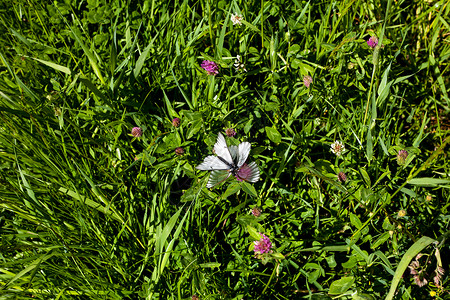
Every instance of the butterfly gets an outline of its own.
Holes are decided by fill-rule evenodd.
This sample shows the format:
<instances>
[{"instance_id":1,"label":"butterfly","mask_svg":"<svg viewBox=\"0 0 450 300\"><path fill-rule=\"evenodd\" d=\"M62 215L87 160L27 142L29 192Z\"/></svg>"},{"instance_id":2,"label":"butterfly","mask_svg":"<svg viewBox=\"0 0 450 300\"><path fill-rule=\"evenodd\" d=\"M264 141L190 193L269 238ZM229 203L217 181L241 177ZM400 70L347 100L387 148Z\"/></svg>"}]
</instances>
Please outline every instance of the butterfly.
<instances>
[{"instance_id":1,"label":"butterfly","mask_svg":"<svg viewBox=\"0 0 450 300\"><path fill-rule=\"evenodd\" d=\"M254 161L246 165L246 161L250 152L251 144L248 142L243 142L236 146L234 145L228 146L224 137L221 133L219 133L213 151L216 155L207 156L201 164L196 167L197 169L202 170L211 171L211 173L206 187L210 188L226 180L231 175L235 176L238 181L256 182L260 176L259 168Z\"/></svg>"}]
</instances>

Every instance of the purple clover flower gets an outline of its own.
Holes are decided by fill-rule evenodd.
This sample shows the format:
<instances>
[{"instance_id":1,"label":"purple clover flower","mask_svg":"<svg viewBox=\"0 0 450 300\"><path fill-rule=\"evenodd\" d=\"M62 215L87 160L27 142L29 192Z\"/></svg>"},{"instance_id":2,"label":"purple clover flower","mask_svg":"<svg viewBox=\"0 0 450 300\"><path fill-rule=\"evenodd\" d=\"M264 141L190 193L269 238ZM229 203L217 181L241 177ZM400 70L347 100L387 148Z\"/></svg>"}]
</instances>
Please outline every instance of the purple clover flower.
<instances>
[{"instance_id":1,"label":"purple clover flower","mask_svg":"<svg viewBox=\"0 0 450 300\"><path fill-rule=\"evenodd\" d=\"M303 82L306 87L309 88L311 84L313 81L312 77L310 76L304 76L303 78Z\"/></svg>"},{"instance_id":2,"label":"purple clover flower","mask_svg":"<svg viewBox=\"0 0 450 300\"><path fill-rule=\"evenodd\" d=\"M214 76L218 74L219 72L219 68L217 64L215 62L207 60L204 60L201 65L202 68L206 71L208 75L212 75Z\"/></svg>"},{"instance_id":3,"label":"purple clover flower","mask_svg":"<svg viewBox=\"0 0 450 300\"><path fill-rule=\"evenodd\" d=\"M142 136L143 132L141 128L139 127L133 127L131 133L133 136L134 137L138 138Z\"/></svg>"},{"instance_id":4,"label":"purple clover flower","mask_svg":"<svg viewBox=\"0 0 450 300\"><path fill-rule=\"evenodd\" d=\"M372 48L375 48L378 44L378 38L375 36L371 36L367 42L368 46Z\"/></svg>"},{"instance_id":5,"label":"purple clover flower","mask_svg":"<svg viewBox=\"0 0 450 300\"><path fill-rule=\"evenodd\" d=\"M175 127L179 127L179 126L181 122L182 121L178 118L174 118L172 121L172 125Z\"/></svg>"},{"instance_id":6,"label":"purple clover flower","mask_svg":"<svg viewBox=\"0 0 450 300\"><path fill-rule=\"evenodd\" d=\"M258 217L262 216L261 215L261 209L258 207L254 207L251 212L253 216Z\"/></svg>"},{"instance_id":7,"label":"purple clover flower","mask_svg":"<svg viewBox=\"0 0 450 300\"><path fill-rule=\"evenodd\" d=\"M175 150L175 154L180 156L184 154L185 152L183 148L179 147L178 146Z\"/></svg>"},{"instance_id":8,"label":"purple clover flower","mask_svg":"<svg viewBox=\"0 0 450 300\"><path fill-rule=\"evenodd\" d=\"M345 173L341 171L338 174L338 181L344 183L342 182L346 182L347 181L347 177Z\"/></svg>"},{"instance_id":9,"label":"purple clover flower","mask_svg":"<svg viewBox=\"0 0 450 300\"><path fill-rule=\"evenodd\" d=\"M226 135L229 137L234 137L236 135L236 131L232 128L227 128L225 131Z\"/></svg>"},{"instance_id":10,"label":"purple clover flower","mask_svg":"<svg viewBox=\"0 0 450 300\"><path fill-rule=\"evenodd\" d=\"M254 251L255 255L259 254L268 253L271 251L272 244L269 237L261 233L260 232L261 239L258 241L254 241Z\"/></svg>"},{"instance_id":11,"label":"purple clover flower","mask_svg":"<svg viewBox=\"0 0 450 300\"><path fill-rule=\"evenodd\" d=\"M408 152L405 150L400 150L397 155L397 163L400 165L405 165L408 155Z\"/></svg>"}]
</instances>

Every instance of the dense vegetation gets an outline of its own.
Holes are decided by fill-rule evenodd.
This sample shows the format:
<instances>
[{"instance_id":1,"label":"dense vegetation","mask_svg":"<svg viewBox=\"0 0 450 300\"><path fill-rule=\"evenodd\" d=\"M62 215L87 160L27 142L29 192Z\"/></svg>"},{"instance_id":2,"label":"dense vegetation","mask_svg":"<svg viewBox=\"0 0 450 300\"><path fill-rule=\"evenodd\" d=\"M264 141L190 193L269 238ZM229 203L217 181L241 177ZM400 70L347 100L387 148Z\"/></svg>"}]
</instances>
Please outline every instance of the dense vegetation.
<instances>
[{"instance_id":1,"label":"dense vegetation","mask_svg":"<svg viewBox=\"0 0 450 300\"><path fill-rule=\"evenodd\" d=\"M2 299L211 299L449 299L448 274L450 205L449 114L450 1L437 0L251 1L64 0L48 1L0 0L0 231L0 294ZM248 161L257 162L261 178L254 183L236 180L234 176L210 189L206 188L210 173L194 169L211 153L220 131L231 147L247 140L252 146Z\"/></svg>"}]
</instances>

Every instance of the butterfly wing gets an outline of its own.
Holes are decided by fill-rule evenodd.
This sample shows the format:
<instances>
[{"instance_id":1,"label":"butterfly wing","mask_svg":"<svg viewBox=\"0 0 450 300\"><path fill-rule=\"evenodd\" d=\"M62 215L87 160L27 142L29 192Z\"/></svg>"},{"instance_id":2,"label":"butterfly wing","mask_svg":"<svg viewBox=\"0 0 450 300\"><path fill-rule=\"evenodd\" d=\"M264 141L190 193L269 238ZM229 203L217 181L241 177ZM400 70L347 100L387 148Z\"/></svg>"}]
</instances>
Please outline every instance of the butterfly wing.
<instances>
[{"instance_id":1,"label":"butterfly wing","mask_svg":"<svg viewBox=\"0 0 450 300\"><path fill-rule=\"evenodd\" d=\"M259 169L255 162L249 164L245 164L246 161L250 152L251 144L247 142L240 143L239 146L233 146L228 147L224 136L219 132L217 140L214 146L214 153L218 156L207 156L201 164L196 167L197 169L202 170L211 171L211 173L206 187L210 188L225 181L232 173L240 179L250 182L256 182L260 177ZM236 172L236 167L239 168Z\"/></svg>"},{"instance_id":2,"label":"butterfly wing","mask_svg":"<svg viewBox=\"0 0 450 300\"><path fill-rule=\"evenodd\" d=\"M259 168L255 162L251 162L248 166L251 170L250 174L247 179L247 181L251 182L255 182L259 180L260 176L260 173Z\"/></svg>"},{"instance_id":3,"label":"butterfly wing","mask_svg":"<svg viewBox=\"0 0 450 300\"><path fill-rule=\"evenodd\" d=\"M251 144L248 142L243 142L239 144L238 149L238 156L237 165L239 168L243 166L243 165L247 159L250 152Z\"/></svg>"},{"instance_id":4,"label":"butterfly wing","mask_svg":"<svg viewBox=\"0 0 450 300\"><path fill-rule=\"evenodd\" d=\"M228 148L232 158L233 162L237 163L239 158L239 151L238 146L230 145Z\"/></svg>"},{"instance_id":5,"label":"butterfly wing","mask_svg":"<svg viewBox=\"0 0 450 300\"><path fill-rule=\"evenodd\" d=\"M209 171L214 170L228 170L230 167L216 156L210 155L212 156L207 156L201 164L196 167L196 169Z\"/></svg>"},{"instance_id":6,"label":"butterfly wing","mask_svg":"<svg viewBox=\"0 0 450 300\"><path fill-rule=\"evenodd\" d=\"M259 179L260 175L259 169L255 162L251 162L250 164L245 164L236 172L236 176L240 178L239 179L250 182L255 182Z\"/></svg>"},{"instance_id":7,"label":"butterfly wing","mask_svg":"<svg viewBox=\"0 0 450 300\"><path fill-rule=\"evenodd\" d=\"M225 170L213 170L210 175L208 182L206 186L208 188L210 188L225 181L230 175L231 174L229 171Z\"/></svg>"},{"instance_id":8,"label":"butterfly wing","mask_svg":"<svg viewBox=\"0 0 450 300\"><path fill-rule=\"evenodd\" d=\"M251 144L247 142L244 142L239 144L239 146L236 146L232 145L228 147L230 153L233 160L233 162L235 162L237 167L241 167L244 164L248 157L250 151L251 145Z\"/></svg>"},{"instance_id":9,"label":"butterfly wing","mask_svg":"<svg viewBox=\"0 0 450 300\"><path fill-rule=\"evenodd\" d=\"M234 163L234 162L229 150L224 137L220 132L218 135L218 136L216 144L214 146L214 153L222 158L231 165Z\"/></svg>"}]
</instances>

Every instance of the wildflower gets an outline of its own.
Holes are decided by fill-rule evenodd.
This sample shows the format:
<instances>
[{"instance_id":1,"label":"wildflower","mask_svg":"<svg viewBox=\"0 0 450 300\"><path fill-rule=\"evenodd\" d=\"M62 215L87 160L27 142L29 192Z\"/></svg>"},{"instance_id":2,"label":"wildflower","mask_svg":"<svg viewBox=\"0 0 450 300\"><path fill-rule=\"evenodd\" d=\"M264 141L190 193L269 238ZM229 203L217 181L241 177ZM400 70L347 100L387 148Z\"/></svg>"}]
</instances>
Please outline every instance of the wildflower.
<instances>
[{"instance_id":1,"label":"wildflower","mask_svg":"<svg viewBox=\"0 0 450 300\"><path fill-rule=\"evenodd\" d=\"M434 291L430 291L430 295L431 297L435 297L436 296L436 292Z\"/></svg>"},{"instance_id":2,"label":"wildflower","mask_svg":"<svg viewBox=\"0 0 450 300\"><path fill-rule=\"evenodd\" d=\"M312 77L310 76L304 76L303 78L303 82L306 87L309 88L311 83L313 82Z\"/></svg>"},{"instance_id":3,"label":"wildflower","mask_svg":"<svg viewBox=\"0 0 450 300\"><path fill-rule=\"evenodd\" d=\"M237 72L240 70L244 70L242 71L247 72L246 67L245 69L245 64L241 62L240 57L240 55L237 55L235 61L234 66Z\"/></svg>"},{"instance_id":4,"label":"wildflower","mask_svg":"<svg viewBox=\"0 0 450 300\"><path fill-rule=\"evenodd\" d=\"M428 284L428 280L423 276L423 271L420 271L419 274L414 276L414 280L416 284L420 287L422 287Z\"/></svg>"},{"instance_id":5,"label":"wildflower","mask_svg":"<svg viewBox=\"0 0 450 300\"><path fill-rule=\"evenodd\" d=\"M431 201L432 199L432 195L427 195L426 197L426 201Z\"/></svg>"},{"instance_id":6,"label":"wildflower","mask_svg":"<svg viewBox=\"0 0 450 300\"><path fill-rule=\"evenodd\" d=\"M433 281L436 286L436 287L440 287L441 285L440 281L440 277L436 275L436 276L433 277Z\"/></svg>"},{"instance_id":7,"label":"wildflower","mask_svg":"<svg viewBox=\"0 0 450 300\"><path fill-rule=\"evenodd\" d=\"M420 287L422 287L428 284L428 280L425 277L426 274L424 270L425 269L420 266L419 259L424 255L420 253L416 256L416 257L414 261L412 261L408 267L410 270L411 275L413 275L414 280L416 284Z\"/></svg>"},{"instance_id":8,"label":"wildflower","mask_svg":"<svg viewBox=\"0 0 450 300\"><path fill-rule=\"evenodd\" d=\"M231 20L233 24L234 25L238 25L238 26L242 25L242 21L243 19L242 15L238 14L232 14L231 19Z\"/></svg>"},{"instance_id":9,"label":"wildflower","mask_svg":"<svg viewBox=\"0 0 450 300\"><path fill-rule=\"evenodd\" d=\"M341 171L338 173L338 180L339 182L343 182L347 181L347 177L345 173Z\"/></svg>"},{"instance_id":10,"label":"wildflower","mask_svg":"<svg viewBox=\"0 0 450 300\"><path fill-rule=\"evenodd\" d=\"M408 157L408 152L405 150L400 150L397 155L397 163L400 165L405 165L407 157Z\"/></svg>"},{"instance_id":11,"label":"wildflower","mask_svg":"<svg viewBox=\"0 0 450 300\"><path fill-rule=\"evenodd\" d=\"M138 138L142 136L143 132L141 128L139 127L133 127L131 133L133 136L134 137Z\"/></svg>"},{"instance_id":12,"label":"wildflower","mask_svg":"<svg viewBox=\"0 0 450 300\"><path fill-rule=\"evenodd\" d=\"M258 241L254 241L254 249L255 255L260 254L267 253L271 252L272 242L271 244L270 238L265 235L261 233L260 232L261 239Z\"/></svg>"},{"instance_id":13,"label":"wildflower","mask_svg":"<svg viewBox=\"0 0 450 300\"><path fill-rule=\"evenodd\" d=\"M185 152L183 148L179 147L178 146L175 150L175 154L180 156L184 154Z\"/></svg>"},{"instance_id":14,"label":"wildflower","mask_svg":"<svg viewBox=\"0 0 450 300\"><path fill-rule=\"evenodd\" d=\"M253 216L258 217L261 215L261 210L260 208L255 206L252 210L251 212Z\"/></svg>"},{"instance_id":15,"label":"wildflower","mask_svg":"<svg viewBox=\"0 0 450 300\"><path fill-rule=\"evenodd\" d=\"M416 273L418 272L413 272L414 269L414 271L420 267L420 265L418 261L416 260L415 260L411 262L409 266L408 266L412 275L418 274Z\"/></svg>"},{"instance_id":16,"label":"wildflower","mask_svg":"<svg viewBox=\"0 0 450 300\"><path fill-rule=\"evenodd\" d=\"M174 118L172 121L173 128L174 127L179 127L179 126L181 122L182 121L178 118Z\"/></svg>"},{"instance_id":17,"label":"wildflower","mask_svg":"<svg viewBox=\"0 0 450 300\"><path fill-rule=\"evenodd\" d=\"M226 135L229 137L234 137L236 134L235 130L232 128L227 128L225 131Z\"/></svg>"},{"instance_id":18,"label":"wildflower","mask_svg":"<svg viewBox=\"0 0 450 300\"><path fill-rule=\"evenodd\" d=\"M398 217L402 217L406 216L407 213L406 210L402 210L404 209L400 210L399 209L398 216Z\"/></svg>"},{"instance_id":19,"label":"wildflower","mask_svg":"<svg viewBox=\"0 0 450 300\"><path fill-rule=\"evenodd\" d=\"M321 124L321 119L318 117L314 119L314 125L316 126L320 126Z\"/></svg>"},{"instance_id":20,"label":"wildflower","mask_svg":"<svg viewBox=\"0 0 450 300\"><path fill-rule=\"evenodd\" d=\"M331 145L331 151L337 156L341 156L344 151L345 153L345 147L343 143L337 140Z\"/></svg>"},{"instance_id":21,"label":"wildflower","mask_svg":"<svg viewBox=\"0 0 450 300\"><path fill-rule=\"evenodd\" d=\"M378 38L375 36L371 36L367 42L368 46L372 48L375 48L378 44Z\"/></svg>"},{"instance_id":22,"label":"wildflower","mask_svg":"<svg viewBox=\"0 0 450 300\"><path fill-rule=\"evenodd\" d=\"M437 274L438 275L441 277L442 276L445 274L445 269L442 267L440 266L439 265L435 271Z\"/></svg>"},{"instance_id":23,"label":"wildflower","mask_svg":"<svg viewBox=\"0 0 450 300\"><path fill-rule=\"evenodd\" d=\"M204 60L201 65L202 68L206 71L208 75L212 75L214 76L218 74L219 72L218 70L219 68L217 64L215 62L207 60Z\"/></svg>"},{"instance_id":24,"label":"wildflower","mask_svg":"<svg viewBox=\"0 0 450 300\"><path fill-rule=\"evenodd\" d=\"M436 275L433 277L433 281L434 283L437 287L441 287L441 279L444 274L445 274L445 270L441 266L437 266L437 268L435 270Z\"/></svg>"}]
</instances>

